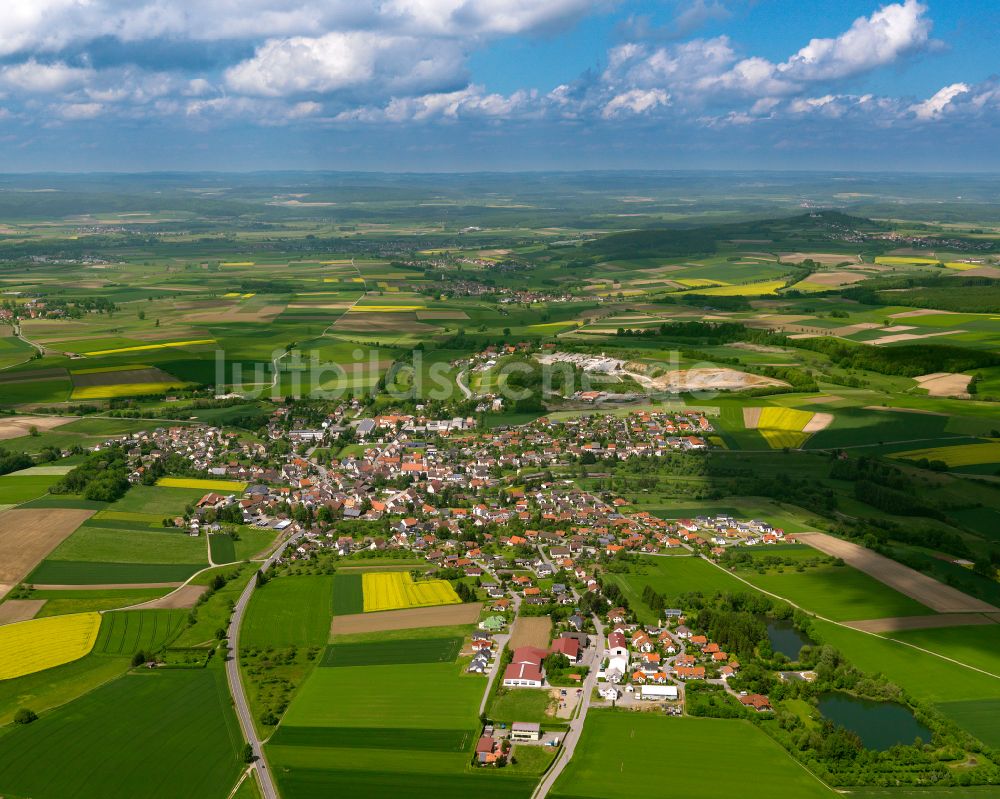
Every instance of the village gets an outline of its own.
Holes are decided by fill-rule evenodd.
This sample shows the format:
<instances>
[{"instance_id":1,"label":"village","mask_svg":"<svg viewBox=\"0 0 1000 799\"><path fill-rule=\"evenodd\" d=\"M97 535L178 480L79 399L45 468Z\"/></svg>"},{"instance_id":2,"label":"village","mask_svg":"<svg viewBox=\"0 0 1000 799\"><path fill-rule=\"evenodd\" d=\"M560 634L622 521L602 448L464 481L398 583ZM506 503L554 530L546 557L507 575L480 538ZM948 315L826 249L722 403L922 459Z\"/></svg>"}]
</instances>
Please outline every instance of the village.
<instances>
[{"instance_id":1,"label":"village","mask_svg":"<svg viewBox=\"0 0 1000 799\"><path fill-rule=\"evenodd\" d=\"M130 481L141 482L181 459L191 472L247 482L243 494L207 493L183 515L166 521L196 534L223 531L233 523L275 530L291 542L284 556L294 561L321 556L346 559L417 555L435 571L471 580L484 604L466 671L495 678L505 690L555 691L557 714L568 718L584 697L595 706L655 707L671 714L682 714L686 683L700 680L722 686L740 670L739 661L687 626L683 609L666 609L658 625L640 625L624 607L610 607L602 594L602 571L619 556L681 553L717 558L733 546L761 546L795 540L765 521L722 514L667 520L645 511L629 509L626 500L579 488L573 480L550 477L549 470L575 463L650 457L704 448L713 424L701 413L634 412L627 415L581 415L559 420L543 417L522 427L480 430L472 417L438 419L403 412L352 418L347 404L312 427L286 407L275 407L266 431L270 445L210 426L169 427L105 442L125 448L131 465ZM476 753L484 765L496 763L509 739L553 745L560 737L520 728L484 734L495 745ZM731 693L760 713L771 709L766 697Z\"/></svg>"}]
</instances>

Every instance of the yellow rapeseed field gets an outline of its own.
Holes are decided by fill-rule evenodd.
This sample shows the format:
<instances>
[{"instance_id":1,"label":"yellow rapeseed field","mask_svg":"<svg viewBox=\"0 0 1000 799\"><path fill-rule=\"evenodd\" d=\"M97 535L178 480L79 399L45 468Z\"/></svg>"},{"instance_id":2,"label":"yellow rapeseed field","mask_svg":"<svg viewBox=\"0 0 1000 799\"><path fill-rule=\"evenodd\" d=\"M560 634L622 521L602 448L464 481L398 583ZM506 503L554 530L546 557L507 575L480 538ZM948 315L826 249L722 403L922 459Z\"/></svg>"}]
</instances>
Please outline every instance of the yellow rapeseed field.
<instances>
[{"instance_id":1,"label":"yellow rapeseed field","mask_svg":"<svg viewBox=\"0 0 1000 799\"><path fill-rule=\"evenodd\" d=\"M368 612L452 604L457 604L461 601L450 584L443 580L430 580L414 582L408 572L385 572L377 573L369 572L363 574L364 611Z\"/></svg>"},{"instance_id":2,"label":"yellow rapeseed field","mask_svg":"<svg viewBox=\"0 0 1000 799\"><path fill-rule=\"evenodd\" d=\"M84 355L89 356L100 356L130 352L154 350L164 348L179 347L210 344L215 343L215 339L201 339L199 340L192 340L172 342L168 342L134 346L114 349L85 352Z\"/></svg>"},{"instance_id":3,"label":"yellow rapeseed field","mask_svg":"<svg viewBox=\"0 0 1000 799\"><path fill-rule=\"evenodd\" d=\"M166 487L200 489L211 491L242 492L247 486L247 482L225 480L187 478L161 477L155 485Z\"/></svg>"},{"instance_id":4,"label":"yellow rapeseed field","mask_svg":"<svg viewBox=\"0 0 1000 799\"><path fill-rule=\"evenodd\" d=\"M879 256L874 259L876 264L892 265L903 264L934 264L939 263L939 259L932 259L920 257L902 256Z\"/></svg>"},{"instance_id":5,"label":"yellow rapeseed field","mask_svg":"<svg viewBox=\"0 0 1000 799\"><path fill-rule=\"evenodd\" d=\"M107 385L81 386L74 388L71 396L71 400L106 399L121 397L150 395L164 393L172 389L181 388L189 384L183 381L173 381L171 382L156 382L126 383Z\"/></svg>"},{"instance_id":6,"label":"yellow rapeseed field","mask_svg":"<svg viewBox=\"0 0 1000 799\"><path fill-rule=\"evenodd\" d=\"M716 286L702 289L702 288L691 289L690 292L701 295L722 296L757 296L772 295L785 285L785 280L774 280L745 284Z\"/></svg>"},{"instance_id":7,"label":"yellow rapeseed field","mask_svg":"<svg viewBox=\"0 0 1000 799\"><path fill-rule=\"evenodd\" d=\"M426 310L426 305L355 305L348 310L355 313L370 312L380 312L384 313L399 312L409 312L419 310Z\"/></svg>"},{"instance_id":8,"label":"yellow rapeseed field","mask_svg":"<svg viewBox=\"0 0 1000 799\"><path fill-rule=\"evenodd\" d=\"M683 285L694 288L701 288L732 285L725 281L697 278L681 278L675 281Z\"/></svg>"},{"instance_id":9,"label":"yellow rapeseed field","mask_svg":"<svg viewBox=\"0 0 1000 799\"><path fill-rule=\"evenodd\" d=\"M90 612L25 621L0 627L0 680L11 679L34 673L76 660L88 654L96 642L101 622L100 613Z\"/></svg>"},{"instance_id":10,"label":"yellow rapeseed field","mask_svg":"<svg viewBox=\"0 0 1000 799\"><path fill-rule=\"evenodd\" d=\"M813 413L790 408L766 407L761 410L759 422L757 427L761 434L772 448L779 449L785 447L796 448L802 446L809 437L809 434L801 432L813 417Z\"/></svg>"}]
</instances>

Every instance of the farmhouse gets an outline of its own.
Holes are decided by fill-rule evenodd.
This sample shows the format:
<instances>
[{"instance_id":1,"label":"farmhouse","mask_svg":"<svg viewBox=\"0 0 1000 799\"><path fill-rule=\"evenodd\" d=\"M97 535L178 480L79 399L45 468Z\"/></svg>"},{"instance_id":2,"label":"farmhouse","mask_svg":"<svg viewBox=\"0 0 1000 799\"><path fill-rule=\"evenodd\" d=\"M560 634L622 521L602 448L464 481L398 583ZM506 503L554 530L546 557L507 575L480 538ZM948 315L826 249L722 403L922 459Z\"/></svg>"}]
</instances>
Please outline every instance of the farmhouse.
<instances>
[{"instance_id":1,"label":"farmhouse","mask_svg":"<svg viewBox=\"0 0 1000 799\"><path fill-rule=\"evenodd\" d=\"M542 687L544 683L544 673L542 667L542 661L548 653L544 650L533 647L521 647L514 651L512 663L506 667L504 674L503 685L509 687Z\"/></svg>"}]
</instances>

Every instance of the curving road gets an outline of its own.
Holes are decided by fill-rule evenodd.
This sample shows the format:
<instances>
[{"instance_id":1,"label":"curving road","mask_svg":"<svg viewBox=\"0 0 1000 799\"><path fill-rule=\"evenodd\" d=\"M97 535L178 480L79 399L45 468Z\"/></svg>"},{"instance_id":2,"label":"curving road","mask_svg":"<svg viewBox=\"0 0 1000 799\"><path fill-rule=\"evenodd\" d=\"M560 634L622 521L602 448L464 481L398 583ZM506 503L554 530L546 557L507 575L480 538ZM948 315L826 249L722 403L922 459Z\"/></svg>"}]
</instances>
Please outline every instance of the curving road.
<instances>
[{"instance_id":1,"label":"curving road","mask_svg":"<svg viewBox=\"0 0 1000 799\"><path fill-rule=\"evenodd\" d=\"M256 771L264 799L280 799L266 761L263 756L262 743L256 732L239 668L239 639L240 629L245 612L255 589L257 572L254 573L235 605L228 631L228 637L230 652L226 661L227 678L234 705L245 739L250 743L254 757L252 768ZM289 538L286 542L276 548L274 552L259 568L264 571L273 564L288 545L295 543L303 534L299 534Z\"/></svg>"},{"instance_id":2,"label":"curving road","mask_svg":"<svg viewBox=\"0 0 1000 799\"><path fill-rule=\"evenodd\" d=\"M470 399L473 395L471 391L463 380L467 374L467 370L461 370L456 377L456 384L465 397Z\"/></svg>"}]
</instances>

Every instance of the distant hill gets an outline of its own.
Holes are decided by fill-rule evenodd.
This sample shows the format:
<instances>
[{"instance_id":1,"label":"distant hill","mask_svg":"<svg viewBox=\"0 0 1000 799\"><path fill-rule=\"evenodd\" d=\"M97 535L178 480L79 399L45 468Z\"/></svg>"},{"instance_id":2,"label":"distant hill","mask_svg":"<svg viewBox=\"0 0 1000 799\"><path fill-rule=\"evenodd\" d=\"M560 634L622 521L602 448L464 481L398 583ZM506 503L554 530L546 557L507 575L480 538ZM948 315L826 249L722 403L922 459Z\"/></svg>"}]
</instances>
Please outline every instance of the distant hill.
<instances>
[{"instance_id":1,"label":"distant hill","mask_svg":"<svg viewBox=\"0 0 1000 799\"><path fill-rule=\"evenodd\" d=\"M679 257L711 254L718 251L720 243L736 240L761 242L761 250L796 250L808 247L838 248L847 244L851 231L870 232L889 229L886 225L861 217L856 217L836 211L825 210L806 213L791 217L686 228L657 227L615 234L586 244L583 249L589 255L605 260L652 257Z\"/></svg>"}]
</instances>

